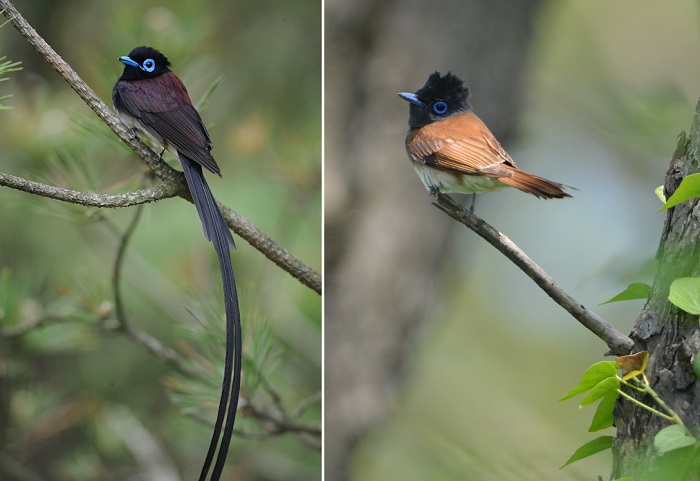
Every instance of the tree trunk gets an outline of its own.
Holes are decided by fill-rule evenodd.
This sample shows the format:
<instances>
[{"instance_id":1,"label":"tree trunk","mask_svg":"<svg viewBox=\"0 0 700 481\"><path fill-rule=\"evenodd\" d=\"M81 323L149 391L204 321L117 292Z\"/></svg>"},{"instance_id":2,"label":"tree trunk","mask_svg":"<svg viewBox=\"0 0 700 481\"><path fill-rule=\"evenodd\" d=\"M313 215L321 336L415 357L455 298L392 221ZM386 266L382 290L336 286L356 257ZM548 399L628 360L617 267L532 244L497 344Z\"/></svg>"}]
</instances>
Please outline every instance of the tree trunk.
<instances>
[{"instance_id":1,"label":"tree trunk","mask_svg":"<svg viewBox=\"0 0 700 481\"><path fill-rule=\"evenodd\" d=\"M654 390L679 416L697 438L700 433L700 381L693 372L692 359L700 349L700 331L697 316L686 313L668 301L670 282L679 277L700 276L700 204L697 198L668 210L657 254L658 270L651 294L630 335L636 343L637 350L647 349L650 354L647 376ZM617 436L613 449L614 456L613 477L631 476L636 481L656 480L663 481L700 481L700 456L696 447L673 451L661 456L655 455L652 442L654 435L669 423L659 417L622 399L615 413ZM681 134L667 174L664 187L666 198L670 197L685 176L700 171L700 101L688 135ZM688 449L695 449L694 455L689 455Z\"/></svg>"}]
</instances>

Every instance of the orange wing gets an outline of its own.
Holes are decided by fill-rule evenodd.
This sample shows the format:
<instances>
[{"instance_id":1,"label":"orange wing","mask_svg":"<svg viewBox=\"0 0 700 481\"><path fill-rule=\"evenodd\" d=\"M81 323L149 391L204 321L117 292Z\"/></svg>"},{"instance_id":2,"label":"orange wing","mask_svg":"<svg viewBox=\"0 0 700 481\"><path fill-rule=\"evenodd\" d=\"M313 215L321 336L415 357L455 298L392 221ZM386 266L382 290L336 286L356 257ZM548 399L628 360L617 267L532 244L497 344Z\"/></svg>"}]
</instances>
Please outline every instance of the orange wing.
<instances>
[{"instance_id":1,"label":"orange wing","mask_svg":"<svg viewBox=\"0 0 700 481\"><path fill-rule=\"evenodd\" d=\"M414 160L439 169L466 175L480 175L497 178L513 176L512 170L517 168L515 163L481 120L471 112L467 112L438 122L436 122L410 132L406 140L407 147L409 154Z\"/></svg>"}]
</instances>

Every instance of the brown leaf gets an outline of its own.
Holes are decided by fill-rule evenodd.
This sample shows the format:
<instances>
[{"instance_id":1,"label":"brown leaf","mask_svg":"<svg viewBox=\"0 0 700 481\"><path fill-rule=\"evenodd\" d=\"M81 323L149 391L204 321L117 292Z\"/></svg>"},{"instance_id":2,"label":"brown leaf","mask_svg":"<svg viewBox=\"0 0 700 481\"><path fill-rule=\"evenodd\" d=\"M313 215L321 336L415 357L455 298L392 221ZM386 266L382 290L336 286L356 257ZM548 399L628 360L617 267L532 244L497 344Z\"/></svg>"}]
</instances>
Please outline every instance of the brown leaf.
<instances>
[{"instance_id":1,"label":"brown leaf","mask_svg":"<svg viewBox=\"0 0 700 481\"><path fill-rule=\"evenodd\" d=\"M648 351L644 350L634 354L625 356L616 357L615 361L621 367L623 380L631 378L643 373L648 363L649 355Z\"/></svg>"}]
</instances>

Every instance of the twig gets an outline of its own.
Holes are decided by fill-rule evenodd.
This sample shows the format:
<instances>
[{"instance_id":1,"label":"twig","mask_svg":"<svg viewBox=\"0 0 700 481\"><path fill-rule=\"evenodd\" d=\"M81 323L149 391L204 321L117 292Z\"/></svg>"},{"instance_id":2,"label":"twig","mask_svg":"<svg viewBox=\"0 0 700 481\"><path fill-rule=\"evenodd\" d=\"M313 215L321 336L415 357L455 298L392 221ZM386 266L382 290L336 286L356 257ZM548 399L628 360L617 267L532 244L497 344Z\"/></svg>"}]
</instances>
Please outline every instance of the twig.
<instances>
[{"instance_id":1,"label":"twig","mask_svg":"<svg viewBox=\"0 0 700 481\"><path fill-rule=\"evenodd\" d=\"M300 439L308 445L319 450L321 446L318 440L322 432L321 425L297 422L288 418L283 414L273 414L258 408L252 404L248 404L242 410L248 415L270 426L266 429L268 435L278 435L290 432L298 435ZM239 433L245 435L249 435L252 433Z\"/></svg>"},{"instance_id":2,"label":"twig","mask_svg":"<svg viewBox=\"0 0 700 481\"><path fill-rule=\"evenodd\" d=\"M458 205L447 195L439 194L436 202L432 203L437 207L451 217L471 229L502 253L524 272L557 303L571 314L575 319L605 342L613 353L619 355L629 354L635 343L609 323L585 307L560 287L554 280L507 237L471 212Z\"/></svg>"},{"instance_id":3,"label":"twig","mask_svg":"<svg viewBox=\"0 0 700 481\"><path fill-rule=\"evenodd\" d=\"M169 364L181 373L187 373L187 368L185 363L176 352L165 346L156 338L151 336L145 332L133 328L129 322L126 314L120 288L121 282L121 274L127 246L131 237L137 226L141 216L143 205L138 205L133 218L122 235L120 241L113 268L112 278L113 294L115 306L115 313L118 331L130 338L156 356L160 360Z\"/></svg>"},{"instance_id":4,"label":"twig","mask_svg":"<svg viewBox=\"0 0 700 481\"><path fill-rule=\"evenodd\" d=\"M239 404L239 412L243 413L247 416L255 419L263 423L263 431L249 431L238 428L234 429L234 433L239 437L249 439L266 439L271 437L289 433L293 434L310 447L317 450L321 450L321 444L319 440L322 432L321 424L303 423L295 422L283 412L271 412L259 407L255 407L248 399L241 398ZM211 421L200 414L185 410L185 414L205 425L210 425Z\"/></svg>"},{"instance_id":5,"label":"twig","mask_svg":"<svg viewBox=\"0 0 700 481\"><path fill-rule=\"evenodd\" d=\"M137 137L133 135L105 104L76 73L31 26L8 0L0 0L0 8L12 24L47 61L68 83L82 99L117 135L125 143L148 165L162 181L176 191L179 196L192 201L182 173L172 168ZM321 294L322 285L320 273L306 265L264 234L260 230L227 207L219 204L227 223L235 232L277 265L308 287Z\"/></svg>"},{"instance_id":6,"label":"twig","mask_svg":"<svg viewBox=\"0 0 700 481\"><path fill-rule=\"evenodd\" d=\"M113 268L112 279L113 293L115 304L115 313L120 323L119 327L122 329L127 329L129 325L123 303L121 292L121 274L127 246L139 222L142 212L142 204L136 207L134 216L121 237Z\"/></svg>"},{"instance_id":7,"label":"twig","mask_svg":"<svg viewBox=\"0 0 700 481\"><path fill-rule=\"evenodd\" d=\"M284 416L274 414L256 407L252 404L249 404L244 407L246 414L261 421L270 422L272 426L268 431L269 434L280 434L288 432L301 433L306 433L315 436L321 436L322 431L321 426L317 424L296 422Z\"/></svg>"}]
</instances>

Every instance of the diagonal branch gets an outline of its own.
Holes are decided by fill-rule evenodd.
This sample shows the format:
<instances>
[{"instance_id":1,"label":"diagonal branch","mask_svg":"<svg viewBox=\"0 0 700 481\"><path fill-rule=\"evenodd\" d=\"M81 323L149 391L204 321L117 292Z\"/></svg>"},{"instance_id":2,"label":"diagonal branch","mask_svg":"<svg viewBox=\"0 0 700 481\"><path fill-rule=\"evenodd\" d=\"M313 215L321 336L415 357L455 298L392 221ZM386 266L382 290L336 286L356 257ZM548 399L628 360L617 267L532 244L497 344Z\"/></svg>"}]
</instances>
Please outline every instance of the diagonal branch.
<instances>
[{"instance_id":1,"label":"diagonal branch","mask_svg":"<svg viewBox=\"0 0 700 481\"><path fill-rule=\"evenodd\" d=\"M166 189L190 201L189 191L185 187L184 175L171 167L137 137L133 135L86 83L77 74L52 48L21 15L9 0L0 0L0 8L13 25L27 40L68 83L88 106L94 111L96 115L110 127L122 141L128 145L166 185ZM257 227L224 205L219 204L227 223L235 232L277 265L308 287L320 294L322 289L320 273L304 263L260 231Z\"/></svg>"},{"instance_id":2,"label":"diagonal branch","mask_svg":"<svg viewBox=\"0 0 700 481\"><path fill-rule=\"evenodd\" d=\"M565 291L540 267L507 237L471 212L458 205L448 196L439 193L437 202L432 203L448 215L472 230L502 253L531 278L541 289L585 327L606 343L612 352L617 355L629 354L634 344L632 340L620 332L616 328L593 312L589 310Z\"/></svg>"}]
</instances>

